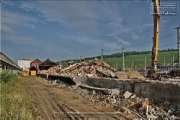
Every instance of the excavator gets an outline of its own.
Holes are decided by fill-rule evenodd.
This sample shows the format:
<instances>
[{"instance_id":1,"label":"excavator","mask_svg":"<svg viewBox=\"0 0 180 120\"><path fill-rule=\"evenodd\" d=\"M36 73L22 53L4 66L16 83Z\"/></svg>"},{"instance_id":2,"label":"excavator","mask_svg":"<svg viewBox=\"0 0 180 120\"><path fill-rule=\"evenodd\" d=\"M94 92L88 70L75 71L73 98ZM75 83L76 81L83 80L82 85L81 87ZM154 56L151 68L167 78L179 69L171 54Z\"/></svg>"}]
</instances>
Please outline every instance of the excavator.
<instances>
[{"instance_id":1,"label":"excavator","mask_svg":"<svg viewBox=\"0 0 180 120\"><path fill-rule=\"evenodd\" d=\"M154 9L154 13L153 11L154 17L154 30L153 43L152 52L151 69L147 71L147 77L150 77L152 79L159 79L161 77L161 73L158 69L158 48L159 38L159 34L160 18L160 0L152 0L154 7L153 5Z\"/></svg>"}]
</instances>

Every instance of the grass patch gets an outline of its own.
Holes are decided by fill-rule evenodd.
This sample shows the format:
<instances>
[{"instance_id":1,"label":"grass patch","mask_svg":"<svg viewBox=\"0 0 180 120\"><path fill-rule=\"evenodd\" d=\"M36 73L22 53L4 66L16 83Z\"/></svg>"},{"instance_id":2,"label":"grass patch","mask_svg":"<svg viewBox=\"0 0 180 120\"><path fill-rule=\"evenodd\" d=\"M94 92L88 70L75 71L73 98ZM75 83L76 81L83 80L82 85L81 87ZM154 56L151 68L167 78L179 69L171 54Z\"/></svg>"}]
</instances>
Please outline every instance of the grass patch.
<instances>
[{"instance_id":1,"label":"grass patch","mask_svg":"<svg viewBox=\"0 0 180 120\"><path fill-rule=\"evenodd\" d=\"M0 73L1 83L1 88L0 93L1 91L0 100L1 98L0 115L0 119L3 120L13 120L15 119L20 120L18 119L26 120L30 120L34 119L32 115L32 110L30 109L31 105L31 100L30 100L26 90L24 82L25 82L22 77L20 77L12 72L8 71L3 71Z\"/></svg>"},{"instance_id":2,"label":"grass patch","mask_svg":"<svg viewBox=\"0 0 180 120\"><path fill-rule=\"evenodd\" d=\"M3 83L1 82L5 83L9 83L12 82L12 81L17 79L18 75L17 77L17 74L16 74L11 71L3 71L1 72L0 73L0 82Z\"/></svg>"},{"instance_id":3,"label":"grass patch","mask_svg":"<svg viewBox=\"0 0 180 120\"><path fill-rule=\"evenodd\" d=\"M151 53L147 54L145 54L133 55L125 56L124 59L125 64L125 68L133 68L131 69L144 68L145 66L145 59L146 61L146 67L149 66L151 66ZM174 57L174 62L177 62L178 57L177 55L177 51L171 51L169 52L159 52L158 61L159 64L161 65L169 63L172 63L173 61L173 55ZM122 68L122 61L123 63L122 57L112 57L108 58L104 57L104 61L110 65L111 67L118 68Z\"/></svg>"}]
</instances>

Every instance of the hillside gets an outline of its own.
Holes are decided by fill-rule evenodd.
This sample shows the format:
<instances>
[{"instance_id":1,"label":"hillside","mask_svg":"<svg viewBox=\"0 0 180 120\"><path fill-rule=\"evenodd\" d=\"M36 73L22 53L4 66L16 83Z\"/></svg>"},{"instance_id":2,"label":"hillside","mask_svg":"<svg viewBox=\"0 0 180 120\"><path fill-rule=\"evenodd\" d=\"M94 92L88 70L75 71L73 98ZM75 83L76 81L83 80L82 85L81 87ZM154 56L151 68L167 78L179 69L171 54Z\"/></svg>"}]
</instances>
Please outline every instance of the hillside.
<instances>
[{"instance_id":1,"label":"hillside","mask_svg":"<svg viewBox=\"0 0 180 120\"><path fill-rule=\"evenodd\" d=\"M146 60L146 66L150 66L151 64L151 52L145 51L147 52L125 52L125 58L124 56L125 63L125 67L128 68L136 69L140 68L144 68L145 66L145 58ZM168 50L166 51L161 51L160 50L159 55L158 59L159 61L158 63L162 65L165 64L174 62L173 61L173 55L174 57L174 61L177 62L177 55L178 55L177 51L171 50L173 51ZM108 63L111 67L119 69L123 68L122 67L122 54L120 53L115 53L117 54L108 55L104 55L103 60L104 62ZM61 61L61 64L63 68L66 67L66 63L70 61L71 61L71 60L65 60L66 61ZM92 58L85 58L86 61L93 59L94 57L90 57ZM78 60L72 60L73 61L77 62L75 63L81 62ZM100 56L95 56L95 57L100 58ZM56 63L59 63L60 65L60 61Z\"/></svg>"},{"instance_id":2,"label":"hillside","mask_svg":"<svg viewBox=\"0 0 180 120\"><path fill-rule=\"evenodd\" d=\"M151 64L151 53L148 53L146 54L131 55L127 56L124 57L125 65L126 68L131 68L135 69L140 68L144 68L145 66L145 60L146 62L146 66L150 66ZM165 52L159 52L158 63L162 65L165 63L165 64L170 63L174 62L173 61L173 55L174 57L174 61L177 62L177 51L169 51ZM113 57L109 58L104 58L104 61L111 65L112 67L117 68L122 68L122 57Z\"/></svg>"}]
</instances>

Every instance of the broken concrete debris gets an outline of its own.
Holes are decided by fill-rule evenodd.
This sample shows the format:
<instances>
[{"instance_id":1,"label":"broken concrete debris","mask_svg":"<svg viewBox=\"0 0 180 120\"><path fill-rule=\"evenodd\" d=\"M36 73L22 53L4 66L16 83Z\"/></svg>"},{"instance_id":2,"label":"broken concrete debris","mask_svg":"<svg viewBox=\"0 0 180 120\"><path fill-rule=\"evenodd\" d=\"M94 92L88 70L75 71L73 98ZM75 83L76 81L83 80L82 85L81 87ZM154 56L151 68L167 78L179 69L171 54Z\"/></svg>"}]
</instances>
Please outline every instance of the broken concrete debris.
<instances>
[{"instance_id":1,"label":"broken concrete debris","mask_svg":"<svg viewBox=\"0 0 180 120\"><path fill-rule=\"evenodd\" d=\"M117 111L121 112L126 116L134 114L137 118L137 119L141 118L142 119L146 118L151 119L179 119L180 115L180 106L170 106L170 103L160 104L161 103L158 104L151 100L138 97L137 95L128 91L121 91L117 88L118 89L109 89L97 88L80 84L82 85L69 85L65 83L60 80L56 80L51 84L57 85L61 89L66 89L78 94L82 97L97 104L100 104L105 107L113 106ZM123 79L144 79L144 77L137 72L133 71L129 72L116 72L114 68L112 68L107 64L97 59L95 59L88 62L82 61L84 62L79 63L71 62L68 67L62 69L57 65L58 66L53 66L46 70L42 70L39 72L40 74L59 75L64 77L65 76L69 76L73 78L74 79L84 77L105 77L109 79L109 78L113 78L117 77ZM153 81L154 84L162 81ZM165 82L163 81L163 84L168 84L169 82Z\"/></svg>"},{"instance_id":2,"label":"broken concrete debris","mask_svg":"<svg viewBox=\"0 0 180 120\"><path fill-rule=\"evenodd\" d=\"M145 78L137 72L133 71L129 72L116 72L116 69L115 69L111 67L106 63L96 58L93 60L89 60L88 62L84 61L83 61L80 63L76 63L72 61L68 64L69 66L63 69L60 66L56 65L50 67L49 69L45 70L41 70L37 73L42 74L56 75L65 76L71 76L88 77L98 77L115 78L124 78L128 79L139 78ZM128 77L129 76L131 77ZM133 76L135 77L132 77Z\"/></svg>"},{"instance_id":3,"label":"broken concrete debris","mask_svg":"<svg viewBox=\"0 0 180 120\"><path fill-rule=\"evenodd\" d=\"M127 100L127 98L131 98L129 97L133 94L128 91L127 91L124 93L124 96Z\"/></svg>"},{"instance_id":4,"label":"broken concrete debris","mask_svg":"<svg viewBox=\"0 0 180 120\"><path fill-rule=\"evenodd\" d=\"M93 59L95 60L87 62L82 62L77 64L77 63L72 64L66 68L61 70L60 76L61 75L77 76L82 77L115 77L113 73L115 72L115 69L110 67L108 64L97 59Z\"/></svg>"},{"instance_id":5,"label":"broken concrete debris","mask_svg":"<svg viewBox=\"0 0 180 120\"><path fill-rule=\"evenodd\" d=\"M99 88L95 89L94 87L86 87L85 84L82 88L82 85L72 85L72 86L65 83L60 80L54 80L54 81L50 83L58 83L54 85L56 85L60 87L62 89L66 89L72 91L76 94L78 94L82 97L85 98L90 101L95 103L96 104L101 104L104 108L105 109L109 109L107 108L112 107L115 109L119 112L123 114L127 119L131 119L132 115L133 117L133 119L145 119L160 120L158 119L167 120L179 120L180 118L180 105L175 106L174 104L173 106L168 102L169 103L165 102L164 104L160 103L156 103L152 100L147 98L143 98L139 97L135 94L128 91L121 93L123 92L117 89L111 89L107 90L110 92L101 92L107 89ZM75 98L77 99L81 98L79 97L80 98ZM120 96L123 95L123 97Z\"/></svg>"},{"instance_id":6,"label":"broken concrete debris","mask_svg":"<svg viewBox=\"0 0 180 120\"><path fill-rule=\"evenodd\" d=\"M111 95L120 95L120 90L118 89L111 89Z\"/></svg>"}]
</instances>

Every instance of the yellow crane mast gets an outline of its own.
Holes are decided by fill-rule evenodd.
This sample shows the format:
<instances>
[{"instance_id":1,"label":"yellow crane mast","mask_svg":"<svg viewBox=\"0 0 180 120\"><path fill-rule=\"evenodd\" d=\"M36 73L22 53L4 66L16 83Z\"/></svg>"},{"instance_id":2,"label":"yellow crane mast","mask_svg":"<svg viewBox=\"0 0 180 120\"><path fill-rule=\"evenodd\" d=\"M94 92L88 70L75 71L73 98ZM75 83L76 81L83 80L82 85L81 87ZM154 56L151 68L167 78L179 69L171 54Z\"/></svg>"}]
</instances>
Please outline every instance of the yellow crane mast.
<instances>
[{"instance_id":1,"label":"yellow crane mast","mask_svg":"<svg viewBox=\"0 0 180 120\"><path fill-rule=\"evenodd\" d=\"M154 33L153 40L152 55L152 62L151 64L153 69L156 70L158 65L158 49L159 35L160 18L160 0L152 0L152 1L154 5Z\"/></svg>"}]
</instances>

